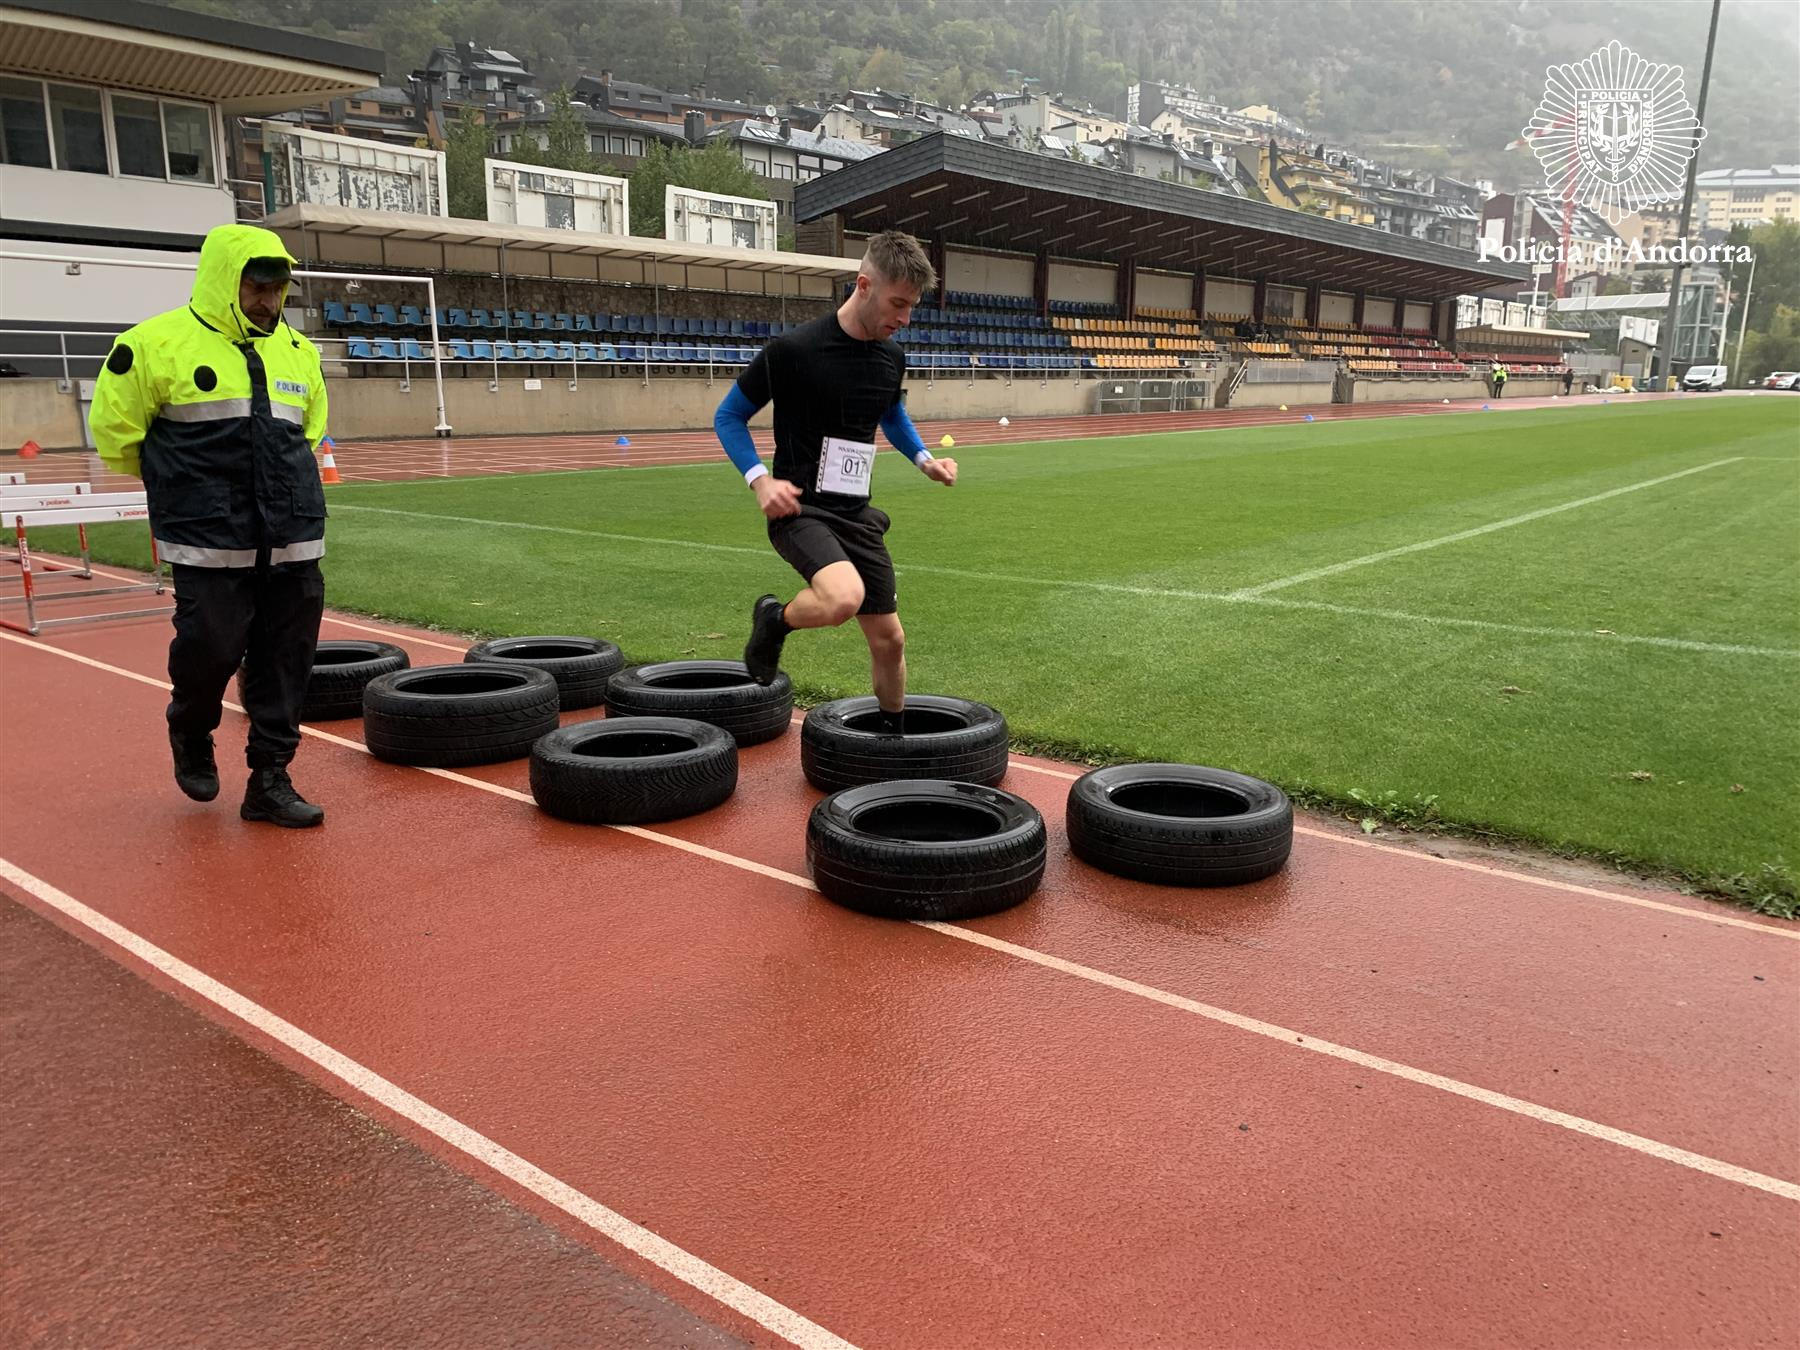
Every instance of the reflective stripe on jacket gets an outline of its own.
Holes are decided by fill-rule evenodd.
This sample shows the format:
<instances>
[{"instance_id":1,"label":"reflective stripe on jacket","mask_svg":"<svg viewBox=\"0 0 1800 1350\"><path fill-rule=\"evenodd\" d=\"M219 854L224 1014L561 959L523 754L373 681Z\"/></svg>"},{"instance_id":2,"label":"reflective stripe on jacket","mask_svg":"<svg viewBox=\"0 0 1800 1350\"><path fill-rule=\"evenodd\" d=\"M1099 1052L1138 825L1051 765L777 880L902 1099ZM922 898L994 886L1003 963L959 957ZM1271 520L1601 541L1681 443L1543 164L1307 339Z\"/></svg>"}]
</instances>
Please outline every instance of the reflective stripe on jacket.
<instances>
[{"instance_id":1,"label":"reflective stripe on jacket","mask_svg":"<svg viewBox=\"0 0 1800 1350\"><path fill-rule=\"evenodd\" d=\"M327 426L327 400L318 352L312 343L283 323L265 335L244 316L238 305L239 280L249 258L289 256L277 235L257 227L230 225L212 229L203 245L191 305L150 318L119 336L97 381L89 422L101 459L112 469L144 479L152 529L161 556L172 562L205 567L252 567L261 548L277 563L323 556L326 503L313 453Z\"/></svg>"}]
</instances>

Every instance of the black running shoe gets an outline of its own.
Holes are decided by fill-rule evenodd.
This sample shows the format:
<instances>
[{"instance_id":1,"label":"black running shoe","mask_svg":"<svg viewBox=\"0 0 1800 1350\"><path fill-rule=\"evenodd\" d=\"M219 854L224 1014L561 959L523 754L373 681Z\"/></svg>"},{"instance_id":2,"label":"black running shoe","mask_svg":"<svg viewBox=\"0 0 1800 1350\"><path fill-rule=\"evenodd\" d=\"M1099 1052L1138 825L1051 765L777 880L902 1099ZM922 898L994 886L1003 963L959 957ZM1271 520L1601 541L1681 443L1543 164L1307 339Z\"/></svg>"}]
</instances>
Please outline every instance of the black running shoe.
<instances>
[{"instance_id":1,"label":"black running shoe","mask_svg":"<svg viewBox=\"0 0 1800 1350\"><path fill-rule=\"evenodd\" d=\"M781 652L787 635L791 631L784 618L785 605L773 595L763 595L753 606L752 631L744 651L744 661L751 676L761 685L770 685L778 674Z\"/></svg>"},{"instance_id":2,"label":"black running shoe","mask_svg":"<svg viewBox=\"0 0 1800 1350\"><path fill-rule=\"evenodd\" d=\"M207 802L216 799L220 789L211 735L189 738L171 728L170 738L175 780L185 794L196 801Z\"/></svg>"},{"instance_id":3,"label":"black running shoe","mask_svg":"<svg viewBox=\"0 0 1800 1350\"><path fill-rule=\"evenodd\" d=\"M308 802L295 790L285 767L266 767L252 770L240 814L245 821L264 821L288 828L308 828L322 824L325 814L323 807Z\"/></svg>"}]
</instances>

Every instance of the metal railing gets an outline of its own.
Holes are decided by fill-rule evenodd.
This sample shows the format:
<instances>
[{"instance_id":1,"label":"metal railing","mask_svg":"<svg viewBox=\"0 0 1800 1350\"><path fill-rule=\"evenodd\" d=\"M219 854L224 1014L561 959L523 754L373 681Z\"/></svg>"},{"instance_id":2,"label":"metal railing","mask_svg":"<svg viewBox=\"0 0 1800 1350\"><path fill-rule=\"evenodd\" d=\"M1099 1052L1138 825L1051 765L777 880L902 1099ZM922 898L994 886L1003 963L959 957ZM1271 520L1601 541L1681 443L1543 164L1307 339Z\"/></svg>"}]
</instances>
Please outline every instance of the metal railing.
<instances>
[{"instance_id":1,"label":"metal railing","mask_svg":"<svg viewBox=\"0 0 1800 1350\"><path fill-rule=\"evenodd\" d=\"M20 374L57 378L60 391L67 392L77 378L90 378L98 373L121 327L113 330L54 330L34 328L0 328L0 361L26 363L32 369L21 369Z\"/></svg>"}]
</instances>

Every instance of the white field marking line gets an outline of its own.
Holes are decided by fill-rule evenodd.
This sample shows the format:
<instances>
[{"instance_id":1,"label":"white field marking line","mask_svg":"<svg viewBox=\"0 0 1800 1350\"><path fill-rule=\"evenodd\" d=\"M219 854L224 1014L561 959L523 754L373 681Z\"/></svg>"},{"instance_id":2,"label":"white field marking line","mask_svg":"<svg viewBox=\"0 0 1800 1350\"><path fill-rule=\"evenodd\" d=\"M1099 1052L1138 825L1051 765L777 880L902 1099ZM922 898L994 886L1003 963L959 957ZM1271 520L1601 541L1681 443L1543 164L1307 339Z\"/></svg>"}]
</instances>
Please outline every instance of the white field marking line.
<instances>
[{"instance_id":1,"label":"white field marking line","mask_svg":"<svg viewBox=\"0 0 1800 1350\"><path fill-rule=\"evenodd\" d=\"M1440 626L1462 627L1522 635L1652 646L1670 649L1800 660L1800 649L1771 648L1675 638L1508 624L1495 621L1421 615L1400 611L1271 598L1244 592L1214 592L985 572L911 563L895 567L899 575L923 574L982 581L1225 604L1245 603ZM611 541L769 557L766 549L546 525L339 503L337 510L368 512L436 521L552 533Z\"/></svg>"},{"instance_id":2,"label":"white field marking line","mask_svg":"<svg viewBox=\"0 0 1800 1350\"><path fill-rule=\"evenodd\" d=\"M646 454L703 455L698 459L678 459L662 462L643 457L634 462L590 464L568 469L539 471L528 468L502 467L491 473L464 474L433 470L411 470L412 478L376 478L370 473L343 471L344 480L366 487L404 486L420 482L451 482L466 478L570 476L620 468L658 469L712 467L727 461L717 448L698 445L691 450L680 447ZM1169 437L1297 424L1303 414L1257 416L1242 421L1183 428L1139 431L1075 427L1065 432L1054 428L1028 428L1043 433L1033 439L1013 435L1004 440L959 443L959 449L980 451L1027 449L1044 442ZM1441 410L1432 404L1404 412L1397 409L1376 414L1327 417L1326 421L1334 424L1437 416ZM1502 411L1549 411L1554 405L1521 402ZM394 447L406 451L431 451L431 442L402 442ZM757 448L759 459L772 460L774 449ZM1451 411L1473 412L1471 407L1453 407ZM929 424L925 432L952 423ZM593 448L610 449L605 443ZM628 452L619 459L630 461Z\"/></svg>"},{"instance_id":3,"label":"white field marking line","mask_svg":"<svg viewBox=\"0 0 1800 1350\"><path fill-rule=\"evenodd\" d=\"M929 921L909 921L914 925L1238 1029L1456 1095L1533 1120L1563 1128L1684 1167L1790 1199L1800 1200L1800 1184L1776 1178L1577 1116L1463 1082L1225 1010L951 924ZM660 843L815 893L818 889L811 879L634 826L605 826L610 829ZM2 638L166 690L166 683L95 660L0 632ZM527 794L441 769L426 768L423 772L514 800L533 803ZM367 748L359 743L303 726L302 733L367 754Z\"/></svg>"},{"instance_id":4,"label":"white field marking line","mask_svg":"<svg viewBox=\"0 0 1800 1350\"><path fill-rule=\"evenodd\" d=\"M208 975L7 860L0 858L1 877L235 1018L246 1023L346 1085L498 1173L569 1216L766 1329L808 1350L856 1350L850 1343L798 1313L595 1200Z\"/></svg>"},{"instance_id":5,"label":"white field marking line","mask_svg":"<svg viewBox=\"0 0 1800 1350\"><path fill-rule=\"evenodd\" d=\"M1743 457L1732 457L1615 489L1558 505L1544 508L1448 535L1379 552L1241 589L1232 593L1235 599L1251 599L1276 590L1398 557L1469 539L1578 508L1738 462Z\"/></svg>"},{"instance_id":6,"label":"white field marking line","mask_svg":"<svg viewBox=\"0 0 1800 1350\"><path fill-rule=\"evenodd\" d=\"M1337 844L1373 850L1422 863L1439 864L1545 888L1608 900L1667 913L1675 916L1758 932L1800 941L1800 927L1790 930L1760 924L1726 915L1718 915L1644 898L1616 893L1482 864L1436 856L1373 841L1297 825L1294 833ZM1009 771L1016 769L1070 781L1078 779L1080 774L1020 762L1015 758L1009 762Z\"/></svg>"}]
</instances>

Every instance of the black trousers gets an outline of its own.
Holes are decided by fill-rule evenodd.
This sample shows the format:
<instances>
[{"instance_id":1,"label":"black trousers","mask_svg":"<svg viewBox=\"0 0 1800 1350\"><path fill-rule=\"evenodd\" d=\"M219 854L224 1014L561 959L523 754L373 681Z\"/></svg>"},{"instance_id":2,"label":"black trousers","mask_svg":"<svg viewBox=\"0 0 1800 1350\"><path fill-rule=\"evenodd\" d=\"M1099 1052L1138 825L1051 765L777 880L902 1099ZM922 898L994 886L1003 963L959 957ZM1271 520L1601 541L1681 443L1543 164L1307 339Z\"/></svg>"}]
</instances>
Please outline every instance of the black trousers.
<instances>
[{"instance_id":1,"label":"black trousers","mask_svg":"<svg viewBox=\"0 0 1800 1350\"><path fill-rule=\"evenodd\" d=\"M168 670L174 693L166 714L172 731L197 739L211 733L220 724L222 699L233 674L243 664L243 700L251 725L245 757L251 769L284 766L292 760L299 744L300 715L312 667L323 608L323 578L317 560L302 563L242 568L173 567L176 601Z\"/></svg>"}]
</instances>

